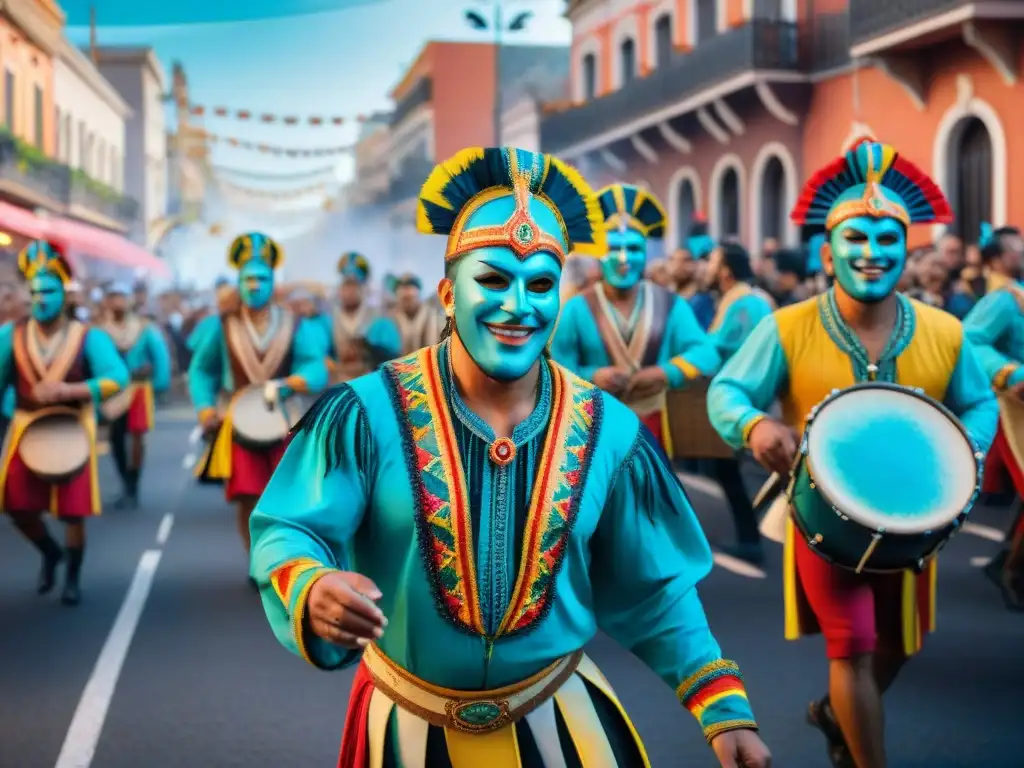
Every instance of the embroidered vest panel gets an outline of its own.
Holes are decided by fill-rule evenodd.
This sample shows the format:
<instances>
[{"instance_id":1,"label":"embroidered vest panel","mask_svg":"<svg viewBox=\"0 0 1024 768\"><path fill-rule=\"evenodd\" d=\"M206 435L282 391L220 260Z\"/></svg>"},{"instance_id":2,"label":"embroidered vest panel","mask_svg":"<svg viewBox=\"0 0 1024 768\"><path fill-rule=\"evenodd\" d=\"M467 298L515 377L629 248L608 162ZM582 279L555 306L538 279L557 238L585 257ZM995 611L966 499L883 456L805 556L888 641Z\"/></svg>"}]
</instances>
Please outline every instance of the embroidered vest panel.
<instances>
[{"instance_id":1,"label":"embroidered vest panel","mask_svg":"<svg viewBox=\"0 0 1024 768\"><path fill-rule=\"evenodd\" d=\"M20 320L15 326L13 334L14 342L14 363L15 405L16 409L32 411L45 407L32 399L31 394L35 385L41 378L40 373L36 371L28 351L29 343L28 320ZM90 374L84 352L85 332L73 342L76 346L67 372L61 380L67 383L80 383L89 379ZM63 356L59 350L54 356L55 359Z\"/></svg>"},{"instance_id":2,"label":"embroidered vest panel","mask_svg":"<svg viewBox=\"0 0 1024 768\"><path fill-rule=\"evenodd\" d=\"M240 323L242 318L238 315L224 315L222 319L222 334L234 385L236 391L253 384L262 382L253 382L241 360L242 352L236 348L228 328L229 318ZM289 347L281 362L267 379L284 378L291 372L292 366L293 352L290 340ZM257 358L261 360L264 355L253 346L253 350ZM273 345L273 340L267 346L268 351ZM252 343L247 337L242 343ZM283 327L278 333L284 332Z\"/></svg>"}]
</instances>

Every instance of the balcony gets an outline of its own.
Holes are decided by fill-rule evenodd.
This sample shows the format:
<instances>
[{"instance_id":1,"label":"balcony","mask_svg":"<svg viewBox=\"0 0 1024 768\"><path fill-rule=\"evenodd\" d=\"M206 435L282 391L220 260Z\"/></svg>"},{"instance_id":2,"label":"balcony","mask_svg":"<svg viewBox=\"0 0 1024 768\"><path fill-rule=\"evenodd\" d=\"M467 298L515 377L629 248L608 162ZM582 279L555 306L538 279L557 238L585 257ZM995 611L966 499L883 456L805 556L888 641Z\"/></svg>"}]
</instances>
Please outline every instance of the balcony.
<instances>
[{"instance_id":1,"label":"balcony","mask_svg":"<svg viewBox=\"0 0 1024 768\"><path fill-rule=\"evenodd\" d=\"M1013 20L1024 21L1024 3L966 0L849 0L850 30L853 55L857 57L899 49L907 49L940 43L964 35L967 42L964 25L979 23L983 25L998 24ZM1004 32L1013 33L1004 27Z\"/></svg>"},{"instance_id":2,"label":"balcony","mask_svg":"<svg viewBox=\"0 0 1024 768\"><path fill-rule=\"evenodd\" d=\"M108 229L126 231L135 220L138 213L137 202L94 180L79 170L74 170L49 158L37 149L6 133L0 132L0 194L16 200L23 205L34 208L44 208L56 213L68 215Z\"/></svg>"},{"instance_id":3,"label":"balcony","mask_svg":"<svg viewBox=\"0 0 1024 768\"><path fill-rule=\"evenodd\" d=\"M633 132L629 126L650 116L651 124L672 115L657 117L656 113L681 112L690 109L685 102L712 88L740 75L757 71L778 72L798 72L800 65L796 27L793 23L756 20L703 42L690 53L678 55L665 65L613 92L579 106L543 117L541 124L541 145L545 151L560 151L593 137L619 130L625 136Z\"/></svg>"},{"instance_id":4,"label":"balcony","mask_svg":"<svg viewBox=\"0 0 1024 768\"><path fill-rule=\"evenodd\" d=\"M433 96L432 87L432 79L428 77L422 77L416 83L397 103L389 119L389 125L393 127L399 124L420 106L431 102Z\"/></svg>"}]
</instances>

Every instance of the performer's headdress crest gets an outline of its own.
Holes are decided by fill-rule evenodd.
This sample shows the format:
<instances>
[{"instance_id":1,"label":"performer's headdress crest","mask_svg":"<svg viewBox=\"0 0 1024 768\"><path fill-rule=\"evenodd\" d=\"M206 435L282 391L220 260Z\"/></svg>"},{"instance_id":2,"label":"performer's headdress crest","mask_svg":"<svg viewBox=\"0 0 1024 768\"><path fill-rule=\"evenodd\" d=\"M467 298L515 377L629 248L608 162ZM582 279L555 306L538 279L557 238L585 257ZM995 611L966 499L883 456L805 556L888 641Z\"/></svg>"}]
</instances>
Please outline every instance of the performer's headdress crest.
<instances>
[{"instance_id":1,"label":"performer's headdress crest","mask_svg":"<svg viewBox=\"0 0 1024 768\"><path fill-rule=\"evenodd\" d=\"M510 247L521 259L540 251L552 252L563 264L567 255L563 242L568 243L569 251L582 255L600 256L607 250L601 212L590 188L578 171L552 156L513 148L478 148L466 148L434 168L421 190L417 210L417 229L422 233L448 235L445 260L450 262L475 249L493 246ZM485 204L502 198L513 198L514 209L509 218L501 225L466 228L471 215ZM548 205L558 221L559 232L548 232L535 220L530 208L531 197Z\"/></svg>"},{"instance_id":2,"label":"performer's headdress crest","mask_svg":"<svg viewBox=\"0 0 1024 768\"><path fill-rule=\"evenodd\" d=\"M72 281L72 270L69 262L62 248L56 244L46 240L38 239L30 242L21 250L18 256L18 266L19 270L26 280L31 280L38 275L47 273L56 275L66 287Z\"/></svg>"},{"instance_id":3,"label":"performer's headdress crest","mask_svg":"<svg viewBox=\"0 0 1024 768\"><path fill-rule=\"evenodd\" d=\"M406 272L394 278L395 283L394 284L395 289L403 287L412 287L422 291L422 281L418 276L412 273Z\"/></svg>"},{"instance_id":4,"label":"performer's headdress crest","mask_svg":"<svg viewBox=\"0 0 1024 768\"><path fill-rule=\"evenodd\" d=\"M268 236L258 232L250 232L237 236L229 247L229 265L239 270L246 264L255 261L261 262L273 269L277 269L284 261L283 252L278 243Z\"/></svg>"},{"instance_id":5,"label":"performer's headdress crest","mask_svg":"<svg viewBox=\"0 0 1024 768\"><path fill-rule=\"evenodd\" d=\"M665 232L667 216L661 203L649 192L637 186L626 184L613 184L602 189L597 194L606 230L632 229L650 239L661 239Z\"/></svg>"},{"instance_id":6,"label":"performer's headdress crest","mask_svg":"<svg viewBox=\"0 0 1024 768\"><path fill-rule=\"evenodd\" d=\"M361 254L353 251L349 251L342 254L339 258L337 265L337 270L340 275L345 278L353 278L362 283L366 282L370 274L370 268L368 260Z\"/></svg>"},{"instance_id":7,"label":"performer's headdress crest","mask_svg":"<svg viewBox=\"0 0 1024 768\"><path fill-rule=\"evenodd\" d=\"M929 223L950 223L954 218L948 201L933 180L913 164L901 157L893 147L870 138L862 138L843 155L814 174L805 185L790 217L796 224L821 226L829 230L849 219L864 216L876 218L895 218L905 225Z\"/></svg>"},{"instance_id":8,"label":"performer's headdress crest","mask_svg":"<svg viewBox=\"0 0 1024 768\"><path fill-rule=\"evenodd\" d=\"M978 242L977 244L979 249L983 249L995 241L995 230L989 222L982 222L980 226L980 230Z\"/></svg>"},{"instance_id":9,"label":"performer's headdress crest","mask_svg":"<svg viewBox=\"0 0 1024 768\"><path fill-rule=\"evenodd\" d=\"M707 257L716 247L715 241L710 234L707 219L703 214L698 212L694 216L686 240L686 247L694 258L699 260Z\"/></svg>"}]
</instances>

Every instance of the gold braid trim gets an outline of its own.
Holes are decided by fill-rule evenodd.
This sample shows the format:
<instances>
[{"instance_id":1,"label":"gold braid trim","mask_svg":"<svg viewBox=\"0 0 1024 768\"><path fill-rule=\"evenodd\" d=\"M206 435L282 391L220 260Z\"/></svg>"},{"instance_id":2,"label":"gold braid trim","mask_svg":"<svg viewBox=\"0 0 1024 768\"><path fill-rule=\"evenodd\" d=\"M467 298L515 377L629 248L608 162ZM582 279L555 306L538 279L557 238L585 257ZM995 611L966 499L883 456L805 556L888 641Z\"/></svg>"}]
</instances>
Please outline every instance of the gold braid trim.
<instances>
[{"instance_id":1,"label":"gold braid trim","mask_svg":"<svg viewBox=\"0 0 1024 768\"><path fill-rule=\"evenodd\" d=\"M746 730L758 731L758 727L755 721L744 719L732 719L709 725L704 731L705 740L710 744L714 738L728 731L745 729Z\"/></svg>"}]
</instances>

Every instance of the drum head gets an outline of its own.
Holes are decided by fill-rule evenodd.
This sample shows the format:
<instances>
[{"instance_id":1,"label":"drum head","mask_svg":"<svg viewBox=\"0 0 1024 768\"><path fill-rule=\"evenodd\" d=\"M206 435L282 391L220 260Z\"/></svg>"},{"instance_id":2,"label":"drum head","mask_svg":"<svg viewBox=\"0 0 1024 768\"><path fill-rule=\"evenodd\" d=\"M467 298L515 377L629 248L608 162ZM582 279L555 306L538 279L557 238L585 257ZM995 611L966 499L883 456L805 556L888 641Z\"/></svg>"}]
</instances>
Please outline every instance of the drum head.
<instances>
[{"instance_id":1,"label":"drum head","mask_svg":"<svg viewBox=\"0 0 1024 768\"><path fill-rule=\"evenodd\" d=\"M970 442L950 416L927 399L896 389L865 387L844 392L821 407L808 427L808 466L821 493L846 516L871 529L883 528L889 533L912 534L939 529L951 523L970 503L977 486L977 465Z\"/></svg>"},{"instance_id":2,"label":"drum head","mask_svg":"<svg viewBox=\"0 0 1024 768\"><path fill-rule=\"evenodd\" d=\"M90 438L76 416L62 414L54 414L37 418L25 431L18 442L18 453L29 470L42 477L61 477L74 474L87 463L90 453Z\"/></svg>"}]
</instances>

